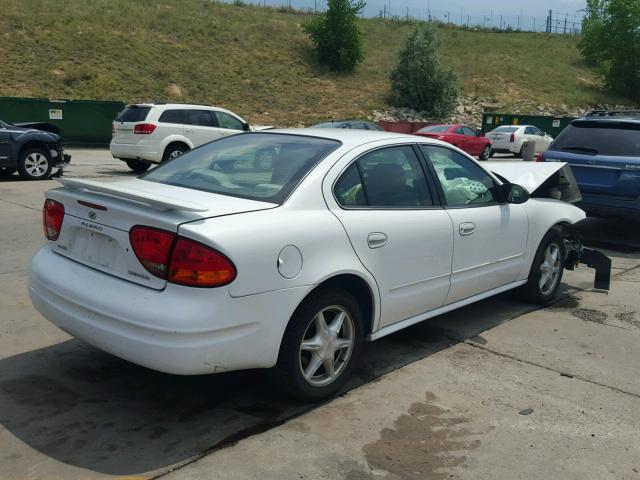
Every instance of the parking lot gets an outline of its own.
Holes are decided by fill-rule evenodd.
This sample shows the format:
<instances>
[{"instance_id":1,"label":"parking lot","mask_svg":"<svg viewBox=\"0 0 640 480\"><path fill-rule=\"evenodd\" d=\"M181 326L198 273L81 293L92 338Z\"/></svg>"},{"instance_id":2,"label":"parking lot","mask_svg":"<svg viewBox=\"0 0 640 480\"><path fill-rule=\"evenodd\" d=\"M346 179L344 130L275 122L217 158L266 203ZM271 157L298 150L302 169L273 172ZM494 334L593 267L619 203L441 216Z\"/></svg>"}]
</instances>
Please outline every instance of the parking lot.
<instances>
[{"instance_id":1,"label":"parking lot","mask_svg":"<svg viewBox=\"0 0 640 480\"><path fill-rule=\"evenodd\" d=\"M99 478L114 477L331 479L560 478L627 479L640 478L640 321L640 226L621 220L588 219L581 228L588 243L604 250L613 260L613 280L609 294L592 290L593 271L585 267L564 274L561 300L542 310L522 302L508 293L430 320L366 346L363 360L344 396L319 405L294 403L275 393L259 370L211 376L181 377L158 373L120 360L75 340L45 321L32 307L25 288L29 259L44 242L41 223L43 192L57 185L55 181L25 182L16 177L0 180L1 222L0 275L2 279L0 326L0 478ZM130 178L133 174L105 150L72 150L72 165L64 175L100 179Z\"/></svg>"}]
</instances>

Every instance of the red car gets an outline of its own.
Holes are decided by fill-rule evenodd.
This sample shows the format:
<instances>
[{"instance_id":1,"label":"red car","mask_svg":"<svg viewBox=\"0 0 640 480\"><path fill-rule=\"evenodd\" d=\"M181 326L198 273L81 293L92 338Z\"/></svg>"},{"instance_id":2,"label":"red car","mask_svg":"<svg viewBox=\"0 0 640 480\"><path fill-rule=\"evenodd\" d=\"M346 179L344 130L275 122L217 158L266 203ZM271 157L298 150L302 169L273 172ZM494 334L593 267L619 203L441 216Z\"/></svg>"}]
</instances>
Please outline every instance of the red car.
<instances>
[{"instance_id":1,"label":"red car","mask_svg":"<svg viewBox=\"0 0 640 480\"><path fill-rule=\"evenodd\" d=\"M473 156L477 156L481 160L487 160L491 156L492 142L480 132L477 133L470 128L463 125L432 125L418 130L415 135L442 140L455 146Z\"/></svg>"}]
</instances>

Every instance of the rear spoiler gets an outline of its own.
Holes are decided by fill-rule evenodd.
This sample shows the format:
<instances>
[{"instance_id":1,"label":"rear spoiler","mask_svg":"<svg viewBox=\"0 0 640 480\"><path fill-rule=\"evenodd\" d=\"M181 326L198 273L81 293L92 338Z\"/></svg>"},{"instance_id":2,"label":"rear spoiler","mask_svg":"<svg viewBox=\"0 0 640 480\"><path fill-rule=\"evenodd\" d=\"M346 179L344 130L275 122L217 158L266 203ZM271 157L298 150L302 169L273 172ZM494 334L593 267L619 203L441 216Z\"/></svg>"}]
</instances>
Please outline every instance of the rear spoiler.
<instances>
[{"instance_id":1,"label":"rear spoiler","mask_svg":"<svg viewBox=\"0 0 640 480\"><path fill-rule=\"evenodd\" d=\"M58 178L57 180L65 189L72 190L78 190L116 198L122 198L140 203L145 204L158 211L169 211L174 210L196 212L206 212L208 208L194 203L160 195L142 190L129 188L106 183L74 178Z\"/></svg>"}]
</instances>

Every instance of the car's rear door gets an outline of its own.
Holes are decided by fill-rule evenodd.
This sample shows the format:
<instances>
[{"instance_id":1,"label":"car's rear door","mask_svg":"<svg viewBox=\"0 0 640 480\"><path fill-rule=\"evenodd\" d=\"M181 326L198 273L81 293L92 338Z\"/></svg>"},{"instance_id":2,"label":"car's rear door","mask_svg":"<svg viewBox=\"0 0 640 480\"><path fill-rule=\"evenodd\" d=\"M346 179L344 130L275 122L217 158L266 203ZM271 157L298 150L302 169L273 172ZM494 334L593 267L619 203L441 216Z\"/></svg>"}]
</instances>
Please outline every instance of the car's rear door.
<instances>
[{"instance_id":1,"label":"car's rear door","mask_svg":"<svg viewBox=\"0 0 640 480\"><path fill-rule=\"evenodd\" d=\"M376 280L381 298L380 328L439 307L443 304L449 290L449 281L453 245L451 219L438 203L434 185L425 175L424 167L413 145L405 144L380 148L362 147L345 160L358 159L349 164L339 164L334 167L339 173L338 181L326 187L325 194L329 207L342 224L360 261Z\"/></svg>"},{"instance_id":2,"label":"car's rear door","mask_svg":"<svg viewBox=\"0 0 640 480\"><path fill-rule=\"evenodd\" d=\"M421 145L422 150L434 172L446 204L446 212L450 216L453 227L454 246L450 292L446 300L447 305L515 281L523 268L528 234L528 219L523 206L514 204L499 204L494 195L496 184L492 177L472 160L449 148L431 145Z\"/></svg>"},{"instance_id":3,"label":"car's rear door","mask_svg":"<svg viewBox=\"0 0 640 480\"><path fill-rule=\"evenodd\" d=\"M634 199L640 197L640 123L606 120L601 121L586 120L575 121L560 134L545 156L545 161L561 161L569 163L582 193L612 196L622 199Z\"/></svg>"}]
</instances>

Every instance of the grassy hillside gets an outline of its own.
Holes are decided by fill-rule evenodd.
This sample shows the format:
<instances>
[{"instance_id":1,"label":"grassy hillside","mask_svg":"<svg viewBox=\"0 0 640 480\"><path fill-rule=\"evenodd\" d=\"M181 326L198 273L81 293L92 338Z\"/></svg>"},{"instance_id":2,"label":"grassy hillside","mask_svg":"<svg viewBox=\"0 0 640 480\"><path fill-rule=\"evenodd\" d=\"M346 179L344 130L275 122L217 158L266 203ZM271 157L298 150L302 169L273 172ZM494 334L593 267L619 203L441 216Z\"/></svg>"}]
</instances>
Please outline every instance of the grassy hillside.
<instances>
[{"instance_id":1,"label":"grassy hillside","mask_svg":"<svg viewBox=\"0 0 640 480\"><path fill-rule=\"evenodd\" d=\"M385 107L389 73L411 25L381 20L362 20L365 39L365 60L354 76L342 76L327 72L314 63L309 40L299 26L310 18L307 14L279 12L271 9L215 3L204 0L163 0L159 2L144 0L0 0L0 95L109 99L128 101L170 100L210 103L227 107L257 123L295 125L323 118L365 116L373 109ZM463 93L490 97L508 103L518 99L575 106L599 103L621 103L625 100L603 94L591 70L581 62L576 48L577 38L536 34L503 34L474 32L442 28L442 59L459 73Z\"/></svg>"}]
</instances>

